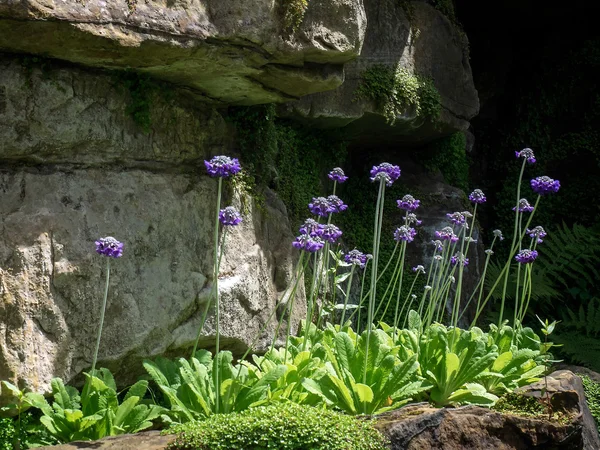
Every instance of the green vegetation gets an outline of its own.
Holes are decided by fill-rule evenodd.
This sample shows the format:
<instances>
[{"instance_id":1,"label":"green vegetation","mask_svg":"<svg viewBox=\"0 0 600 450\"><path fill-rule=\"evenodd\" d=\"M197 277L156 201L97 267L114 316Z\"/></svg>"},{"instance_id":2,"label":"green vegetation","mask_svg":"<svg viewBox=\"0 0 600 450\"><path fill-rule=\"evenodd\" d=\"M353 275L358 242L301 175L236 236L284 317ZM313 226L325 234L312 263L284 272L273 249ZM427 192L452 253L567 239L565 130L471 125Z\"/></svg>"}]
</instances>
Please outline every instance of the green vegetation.
<instances>
[{"instance_id":1,"label":"green vegetation","mask_svg":"<svg viewBox=\"0 0 600 450\"><path fill-rule=\"evenodd\" d=\"M470 162L466 154L466 138L464 132L457 132L449 136L440 139L430 144L426 150L417 154L417 158L425 168L431 171L435 171L440 170L446 182L451 185L459 188L466 192L469 188L470 184L469 173Z\"/></svg>"},{"instance_id":2,"label":"green vegetation","mask_svg":"<svg viewBox=\"0 0 600 450\"><path fill-rule=\"evenodd\" d=\"M582 380L586 397L587 403L592 415L596 422L597 426L600 432L600 383L593 380L588 376L579 374Z\"/></svg>"},{"instance_id":3,"label":"green vegetation","mask_svg":"<svg viewBox=\"0 0 600 450\"><path fill-rule=\"evenodd\" d=\"M357 98L369 99L373 101L386 118L387 122L393 125L399 116L413 112L418 117L424 118L433 122L438 118L441 112L441 101L439 93L435 87L432 80L426 77L412 74L404 68L395 69L382 65L375 65L365 71L362 75L361 83L355 93Z\"/></svg>"},{"instance_id":4,"label":"green vegetation","mask_svg":"<svg viewBox=\"0 0 600 450\"><path fill-rule=\"evenodd\" d=\"M309 1L307 0L281 0L281 5L283 13L283 30L293 33L298 29L302 22L307 9Z\"/></svg>"},{"instance_id":5,"label":"green vegetation","mask_svg":"<svg viewBox=\"0 0 600 450\"><path fill-rule=\"evenodd\" d=\"M496 411L529 417L539 417L543 416L547 413L546 408L538 399L518 393L507 393L497 401L497 402L492 408Z\"/></svg>"},{"instance_id":6,"label":"green vegetation","mask_svg":"<svg viewBox=\"0 0 600 450\"><path fill-rule=\"evenodd\" d=\"M158 90L158 83L146 75L131 71L120 71L115 74L117 82L127 90L129 95L129 101L125 112L133 119L136 124L142 128L144 132L149 133L152 124L151 113L151 99L154 92Z\"/></svg>"},{"instance_id":7,"label":"green vegetation","mask_svg":"<svg viewBox=\"0 0 600 450\"><path fill-rule=\"evenodd\" d=\"M269 187L276 191L285 204L292 224L294 228L309 215L307 205L313 197L323 191L322 175L333 167L342 163L346 157L346 144L342 141L337 141L326 134L313 129L308 129L277 118L274 105L230 108L227 116L235 125L241 153L240 158L246 174L246 185L250 187L254 197L260 202L264 199L261 192L263 187Z\"/></svg>"},{"instance_id":8,"label":"green vegetation","mask_svg":"<svg viewBox=\"0 0 600 450\"><path fill-rule=\"evenodd\" d=\"M290 403L260 407L240 413L213 416L202 422L195 422L174 428L173 431L179 433L175 442L168 447L171 450L184 449L213 450L255 449L298 450L318 448L322 450L381 450L385 449L383 436L372 425L369 421L356 419L336 412L310 407L304 407Z\"/></svg>"}]
</instances>

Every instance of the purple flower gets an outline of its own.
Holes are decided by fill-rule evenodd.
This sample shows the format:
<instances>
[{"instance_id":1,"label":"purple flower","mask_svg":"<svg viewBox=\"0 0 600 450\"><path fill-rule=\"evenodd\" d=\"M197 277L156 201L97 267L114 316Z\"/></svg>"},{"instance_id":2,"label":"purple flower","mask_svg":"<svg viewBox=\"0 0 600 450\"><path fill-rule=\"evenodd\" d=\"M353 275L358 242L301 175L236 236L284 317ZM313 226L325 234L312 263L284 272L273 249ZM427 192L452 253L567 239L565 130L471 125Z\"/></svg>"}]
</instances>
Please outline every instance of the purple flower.
<instances>
[{"instance_id":1,"label":"purple flower","mask_svg":"<svg viewBox=\"0 0 600 450\"><path fill-rule=\"evenodd\" d=\"M475 189L468 197L471 202L478 204L482 204L486 202L486 197L482 190L478 189Z\"/></svg>"},{"instance_id":2,"label":"purple flower","mask_svg":"<svg viewBox=\"0 0 600 450\"><path fill-rule=\"evenodd\" d=\"M446 215L451 222L456 225L460 227L464 227L468 228L468 226L466 220L467 217L464 212L453 212L455 213L450 213L446 214Z\"/></svg>"},{"instance_id":3,"label":"purple flower","mask_svg":"<svg viewBox=\"0 0 600 450\"><path fill-rule=\"evenodd\" d=\"M122 256L124 244L113 237L108 237L100 238L95 242L96 248L96 252L101 255L109 257L118 258Z\"/></svg>"},{"instance_id":4,"label":"purple flower","mask_svg":"<svg viewBox=\"0 0 600 450\"><path fill-rule=\"evenodd\" d=\"M467 266L469 263L469 259L467 258L459 252L460 253L458 253L450 258L450 261L452 265L456 265L460 259L461 262L462 260L463 266Z\"/></svg>"},{"instance_id":5,"label":"purple flower","mask_svg":"<svg viewBox=\"0 0 600 450\"><path fill-rule=\"evenodd\" d=\"M321 249L324 245L324 241L319 237L312 237L303 233L302 235L296 237L295 241L291 243L295 248L309 252L313 253Z\"/></svg>"},{"instance_id":6,"label":"purple flower","mask_svg":"<svg viewBox=\"0 0 600 450\"><path fill-rule=\"evenodd\" d=\"M237 173L242 169L237 158L232 158L225 156L215 156L209 161L204 161L207 171L210 176L217 177L228 177Z\"/></svg>"},{"instance_id":7,"label":"purple flower","mask_svg":"<svg viewBox=\"0 0 600 450\"><path fill-rule=\"evenodd\" d=\"M338 196L334 195L331 195L327 197L327 201L328 201L331 209L332 209L331 213L338 213L347 209L348 207Z\"/></svg>"},{"instance_id":8,"label":"purple flower","mask_svg":"<svg viewBox=\"0 0 600 450\"><path fill-rule=\"evenodd\" d=\"M414 211L418 208L420 204L420 200L415 199L412 195L405 195L401 200L397 200L397 202L398 208L403 209L409 211Z\"/></svg>"},{"instance_id":9,"label":"purple flower","mask_svg":"<svg viewBox=\"0 0 600 450\"><path fill-rule=\"evenodd\" d=\"M312 201L308 206L309 210L315 215L325 217L330 213L335 212L335 208L331 205L327 198L323 197L317 197L312 199Z\"/></svg>"},{"instance_id":10,"label":"purple flower","mask_svg":"<svg viewBox=\"0 0 600 450\"><path fill-rule=\"evenodd\" d=\"M416 230L406 225L402 225L402 226L396 229L394 233L394 239L397 241L401 241L412 242L416 235Z\"/></svg>"},{"instance_id":11,"label":"purple flower","mask_svg":"<svg viewBox=\"0 0 600 450\"><path fill-rule=\"evenodd\" d=\"M242 217L240 213L237 209L232 206L228 206L220 211L219 214L219 220L223 225L228 226L235 226L242 222Z\"/></svg>"},{"instance_id":12,"label":"purple flower","mask_svg":"<svg viewBox=\"0 0 600 450\"><path fill-rule=\"evenodd\" d=\"M539 253L535 250L526 249L522 250L515 256L515 260L521 264L527 264L531 263L537 258L538 254Z\"/></svg>"},{"instance_id":13,"label":"purple flower","mask_svg":"<svg viewBox=\"0 0 600 450\"><path fill-rule=\"evenodd\" d=\"M357 265L362 268L364 268L367 262L371 257L371 255L366 255L358 250L354 249L347 253L344 257L345 262L351 264Z\"/></svg>"},{"instance_id":14,"label":"purple flower","mask_svg":"<svg viewBox=\"0 0 600 450\"><path fill-rule=\"evenodd\" d=\"M299 228L299 233L302 234L308 235L312 237L321 236L322 232L322 228L323 226L313 219L309 219L311 218L305 220L304 224Z\"/></svg>"},{"instance_id":15,"label":"purple flower","mask_svg":"<svg viewBox=\"0 0 600 450\"><path fill-rule=\"evenodd\" d=\"M440 240L432 240L431 242L435 247L435 251L438 252L442 251L443 249L443 242Z\"/></svg>"},{"instance_id":16,"label":"purple flower","mask_svg":"<svg viewBox=\"0 0 600 450\"><path fill-rule=\"evenodd\" d=\"M335 243L342 235L342 231L335 225L331 224L326 224L328 225L323 225L320 238L331 243Z\"/></svg>"},{"instance_id":17,"label":"purple flower","mask_svg":"<svg viewBox=\"0 0 600 450\"><path fill-rule=\"evenodd\" d=\"M371 181L379 181L384 180L387 186L391 186L400 176L401 172L399 166L394 165L387 163L381 163L380 165L374 166L370 172L371 177Z\"/></svg>"},{"instance_id":18,"label":"purple flower","mask_svg":"<svg viewBox=\"0 0 600 450\"><path fill-rule=\"evenodd\" d=\"M534 192L540 195L545 195L551 193L557 193L560 187L560 182L551 178L547 176L542 176L531 180L531 187Z\"/></svg>"},{"instance_id":19,"label":"purple flower","mask_svg":"<svg viewBox=\"0 0 600 450\"><path fill-rule=\"evenodd\" d=\"M416 215L413 213L407 212L406 216L405 217L405 221L407 225L411 225L414 224L418 226L422 224L422 221L418 219Z\"/></svg>"},{"instance_id":20,"label":"purple flower","mask_svg":"<svg viewBox=\"0 0 600 450\"><path fill-rule=\"evenodd\" d=\"M518 209L519 212L532 212L534 209L527 200L527 199L524 198L519 200L519 204ZM514 212L517 208L518 207L513 207L512 209Z\"/></svg>"},{"instance_id":21,"label":"purple flower","mask_svg":"<svg viewBox=\"0 0 600 450\"><path fill-rule=\"evenodd\" d=\"M339 183L344 183L348 178L342 169L338 167L336 167L328 174L328 178L335 181Z\"/></svg>"},{"instance_id":22,"label":"purple flower","mask_svg":"<svg viewBox=\"0 0 600 450\"><path fill-rule=\"evenodd\" d=\"M435 232L435 237L440 240L447 240L453 242L457 242L459 237L455 235L453 229L450 227L445 227L441 230Z\"/></svg>"},{"instance_id":23,"label":"purple flower","mask_svg":"<svg viewBox=\"0 0 600 450\"><path fill-rule=\"evenodd\" d=\"M493 235L501 241L504 240L503 234L502 234L501 230L497 229L495 230L493 230Z\"/></svg>"},{"instance_id":24,"label":"purple flower","mask_svg":"<svg viewBox=\"0 0 600 450\"><path fill-rule=\"evenodd\" d=\"M526 148L520 151L515 151L516 158L522 158L526 159L528 163L532 164L536 162L535 156L533 150L529 148Z\"/></svg>"},{"instance_id":25,"label":"purple flower","mask_svg":"<svg viewBox=\"0 0 600 450\"><path fill-rule=\"evenodd\" d=\"M412 268L413 273L414 272L419 273L425 273L425 269L423 265L418 265Z\"/></svg>"},{"instance_id":26,"label":"purple flower","mask_svg":"<svg viewBox=\"0 0 600 450\"><path fill-rule=\"evenodd\" d=\"M544 229L544 228L540 226L537 226L532 229L527 229L527 232L532 239L537 239L538 244L543 242L542 238L543 238L548 235L547 234Z\"/></svg>"}]
</instances>

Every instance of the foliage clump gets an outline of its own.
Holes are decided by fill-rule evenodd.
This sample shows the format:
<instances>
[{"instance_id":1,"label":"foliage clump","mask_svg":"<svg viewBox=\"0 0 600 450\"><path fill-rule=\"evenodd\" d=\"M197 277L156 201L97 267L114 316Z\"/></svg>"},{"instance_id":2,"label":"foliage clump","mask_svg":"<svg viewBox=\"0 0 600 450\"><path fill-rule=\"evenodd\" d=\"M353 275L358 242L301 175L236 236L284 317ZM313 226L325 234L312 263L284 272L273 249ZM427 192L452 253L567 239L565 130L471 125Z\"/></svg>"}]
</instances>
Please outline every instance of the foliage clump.
<instances>
[{"instance_id":1,"label":"foliage clump","mask_svg":"<svg viewBox=\"0 0 600 450\"><path fill-rule=\"evenodd\" d=\"M177 438L167 449L172 450L194 449L199 450L268 449L287 450L298 450L318 448L322 450L384 450L384 439L369 421L363 421L335 412L312 407L305 407L290 403L274 405L254 408L238 413L211 416L205 421L191 423L173 428L179 434Z\"/></svg>"},{"instance_id":2,"label":"foliage clump","mask_svg":"<svg viewBox=\"0 0 600 450\"><path fill-rule=\"evenodd\" d=\"M440 170L446 182L465 191L468 191L469 185L469 161L466 154L466 138L464 132L457 132L449 136L440 139L432 143L426 151L417 156L425 168L431 171L435 171Z\"/></svg>"},{"instance_id":3,"label":"foliage clump","mask_svg":"<svg viewBox=\"0 0 600 450\"><path fill-rule=\"evenodd\" d=\"M285 31L293 32L297 31L303 20L308 6L308 0L282 0L283 18L283 27Z\"/></svg>"},{"instance_id":4,"label":"foliage clump","mask_svg":"<svg viewBox=\"0 0 600 450\"><path fill-rule=\"evenodd\" d=\"M518 393L513 392L507 394L500 398L492 408L497 411L528 417L537 417L545 415L547 412L546 408L538 399Z\"/></svg>"},{"instance_id":5,"label":"foliage clump","mask_svg":"<svg viewBox=\"0 0 600 450\"><path fill-rule=\"evenodd\" d=\"M578 375L581 377L583 384L586 398L588 406L600 432L600 383L593 380L589 377L585 375Z\"/></svg>"},{"instance_id":6,"label":"foliage clump","mask_svg":"<svg viewBox=\"0 0 600 450\"><path fill-rule=\"evenodd\" d=\"M427 77L413 74L403 68L394 69L383 65L376 65L364 71L360 84L355 93L357 98L369 99L375 102L378 109L382 111L388 123L394 124L398 117L411 110L419 117L434 121L438 118L441 112L441 98L431 79Z\"/></svg>"}]
</instances>

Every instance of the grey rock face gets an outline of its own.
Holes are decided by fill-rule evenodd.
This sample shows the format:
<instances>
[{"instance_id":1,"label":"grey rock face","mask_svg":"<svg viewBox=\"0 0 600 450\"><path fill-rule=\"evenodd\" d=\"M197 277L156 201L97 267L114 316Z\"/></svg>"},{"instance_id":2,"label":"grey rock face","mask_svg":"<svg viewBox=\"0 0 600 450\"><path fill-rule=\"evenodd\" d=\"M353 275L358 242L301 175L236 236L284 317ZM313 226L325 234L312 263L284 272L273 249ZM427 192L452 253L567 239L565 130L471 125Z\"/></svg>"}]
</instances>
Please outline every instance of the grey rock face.
<instances>
[{"instance_id":1,"label":"grey rock face","mask_svg":"<svg viewBox=\"0 0 600 450\"><path fill-rule=\"evenodd\" d=\"M284 12L278 2L270 0L249 1L235 0L143 0L138 1L110 0L63 1L59 0L1 0L0 5L0 49L43 55L92 66L135 69L168 81L193 88L209 99L227 103L252 104L283 101L339 86L343 80L342 65L360 52L366 23L362 0L311 0L300 27L293 34L284 29L282 17Z\"/></svg>"},{"instance_id":2,"label":"grey rock face","mask_svg":"<svg viewBox=\"0 0 600 450\"><path fill-rule=\"evenodd\" d=\"M225 122L215 110L172 105L158 96L154 99L151 113L156 122L152 132L144 135L125 115L125 96L112 85L110 76L91 74L77 69L27 73L16 62L4 61L0 73L2 96L0 115L0 213L2 221L0 248L0 377L34 390L44 391L53 375L68 380L90 367L102 298L106 259L94 253L94 240L110 234L125 243L124 257L113 261L105 325L98 364L115 370L125 383L139 375L141 358L162 354L187 354L191 349L212 284L214 210L217 180L206 176L201 160L229 150ZM261 331L291 279L294 256L287 217L276 197L267 196L266 209L258 211L245 193L226 188L223 205L235 204L244 212L244 222L228 234L220 275L222 347L240 353L260 335L254 347L259 349L272 339L277 319ZM209 348L214 345L214 314L212 308L200 344ZM294 327L303 313L303 302L298 301L292 317Z\"/></svg>"},{"instance_id":3,"label":"grey rock face","mask_svg":"<svg viewBox=\"0 0 600 450\"><path fill-rule=\"evenodd\" d=\"M477 114L479 109L478 96L474 86L469 59L467 37L440 12L425 2L399 2L395 0L374 0L365 3L367 26L364 43L359 58L345 65L345 80L343 85L333 91L319 93L307 96L289 106L287 111L315 121L320 126L338 127L353 122L347 129L350 135L372 143L413 143L426 142L454 131L465 130L469 127L468 120ZM387 125L381 112L375 104L367 99L357 99L355 92L365 71L376 65L405 69L410 73L431 78L441 97L442 113L435 126L416 115L414 110L406 110L393 127ZM407 6L412 12L410 20L406 12Z\"/></svg>"}]
</instances>

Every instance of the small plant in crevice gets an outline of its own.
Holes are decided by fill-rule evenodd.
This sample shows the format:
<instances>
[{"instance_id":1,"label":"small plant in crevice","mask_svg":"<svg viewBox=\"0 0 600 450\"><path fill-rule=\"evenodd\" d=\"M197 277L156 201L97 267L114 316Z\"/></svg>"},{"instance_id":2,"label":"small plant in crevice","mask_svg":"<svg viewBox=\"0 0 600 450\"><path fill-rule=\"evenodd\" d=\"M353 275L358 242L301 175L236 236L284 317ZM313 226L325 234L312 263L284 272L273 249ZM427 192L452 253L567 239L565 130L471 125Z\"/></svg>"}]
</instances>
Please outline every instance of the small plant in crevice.
<instances>
[{"instance_id":1,"label":"small plant in crevice","mask_svg":"<svg viewBox=\"0 0 600 450\"><path fill-rule=\"evenodd\" d=\"M414 113L416 117L435 122L441 113L441 98L431 79L427 77L413 74L404 68L394 68L382 65L376 65L367 69L361 76L361 82L355 92L356 99L370 99L382 113L388 123L393 125L401 115Z\"/></svg>"},{"instance_id":2,"label":"small plant in crevice","mask_svg":"<svg viewBox=\"0 0 600 450\"><path fill-rule=\"evenodd\" d=\"M600 382L596 381L592 379L586 375L578 374L582 381L584 389L586 400L591 413L595 421L597 427L600 432Z\"/></svg>"},{"instance_id":3,"label":"small plant in crevice","mask_svg":"<svg viewBox=\"0 0 600 450\"><path fill-rule=\"evenodd\" d=\"M132 119L145 133L149 133L151 129L152 123L151 113L152 97L157 89L157 85L155 81L147 75L126 70L115 73L116 82L127 90L129 95L129 99L125 111Z\"/></svg>"},{"instance_id":4,"label":"small plant in crevice","mask_svg":"<svg viewBox=\"0 0 600 450\"><path fill-rule=\"evenodd\" d=\"M295 33L301 25L308 7L309 0L280 0L282 14L283 30L290 33Z\"/></svg>"}]
</instances>

